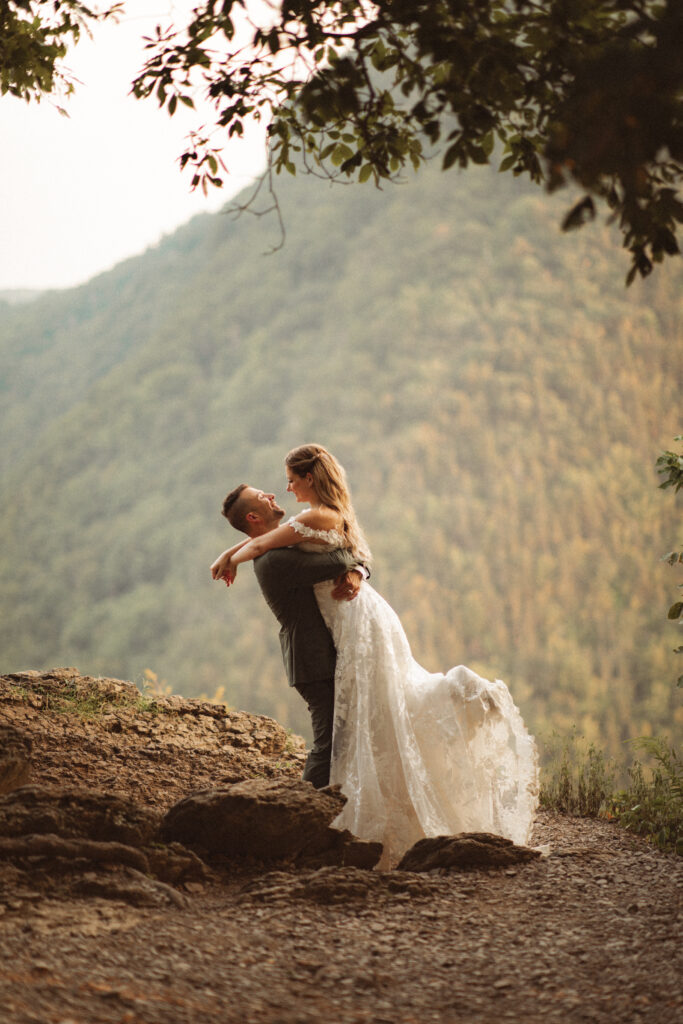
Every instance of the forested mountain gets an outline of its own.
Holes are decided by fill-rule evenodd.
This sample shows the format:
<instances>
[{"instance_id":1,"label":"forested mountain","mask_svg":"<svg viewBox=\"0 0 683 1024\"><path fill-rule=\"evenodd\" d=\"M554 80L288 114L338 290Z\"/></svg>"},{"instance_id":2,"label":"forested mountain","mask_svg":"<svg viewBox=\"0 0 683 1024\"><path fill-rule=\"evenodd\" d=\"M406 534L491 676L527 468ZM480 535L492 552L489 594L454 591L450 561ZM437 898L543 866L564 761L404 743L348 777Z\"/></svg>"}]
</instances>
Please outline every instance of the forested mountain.
<instances>
[{"instance_id":1,"label":"forested mountain","mask_svg":"<svg viewBox=\"0 0 683 1024\"><path fill-rule=\"evenodd\" d=\"M228 702L306 729L304 705L288 692L279 658L276 626L246 566L229 592L209 578L208 563L236 537L219 514L224 493L243 480L284 495L283 455L294 445L313 439L328 446L344 462L374 557L373 582L400 612L418 659L433 670L461 662L506 679L531 726L542 735L576 726L619 756L626 738L659 729L671 734L676 713L674 627L665 619L677 579L658 559L680 540L675 501L657 489L654 459L681 429L683 277L676 261L625 291L626 257L618 258L601 225L568 237L557 230L566 197L551 201L517 180L483 169L455 177L428 170L405 185L378 190L288 179L278 186L287 232L283 249L263 255L279 238L273 218L199 216L156 248L73 291L46 294L23 306L0 305L0 465L4 510L0 539L2 671L60 664L141 681L147 667L185 696L224 688Z\"/></svg>"}]
</instances>

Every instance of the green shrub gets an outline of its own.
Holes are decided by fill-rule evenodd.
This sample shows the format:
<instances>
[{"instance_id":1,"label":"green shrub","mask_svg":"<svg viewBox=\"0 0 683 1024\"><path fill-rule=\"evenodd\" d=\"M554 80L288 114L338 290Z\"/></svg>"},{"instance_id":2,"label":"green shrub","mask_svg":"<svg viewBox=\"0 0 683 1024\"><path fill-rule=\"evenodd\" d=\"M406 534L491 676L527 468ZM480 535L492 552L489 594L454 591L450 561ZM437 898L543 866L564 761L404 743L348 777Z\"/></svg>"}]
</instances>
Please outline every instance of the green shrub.
<instances>
[{"instance_id":1,"label":"green shrub","mask_svg":"<svg viewBox=\"0 0 683 1024\"><path fill-rule=\"evenodd\" d=\"M540 805L568 814L590 817L597 817L609 807L614 793L616 770L613 762L591 743L585 748L580 737L574 732L562 741L555 733L549 745L551 756L542 773L540 796Z\"/></svg>"},{"instance_id":2,"label":"green shrub","mask_svg":"<svg viewBox=\"0 0 683 1024\"><path fill-rule=\"evenodd\" d=\"M673 748L662 738L639 738L631 745L645 752L654 763L651 767L635 759L626 770L626 787L618 790L616 765L591 743L586 746L574 731L570 737L563 739L554 734L549 744L549 759L542 771L540 797L541 806L567 814L588 817L604 817L637 834L646 837L661 849L683 855L683 761Z\"/></svg>"},{"instance_id":3,"label":"green shrub","mask_svg":"<svg viewBox=\"0 0 683 1024\"><path fill-rule=\"evenodd\" d=\"M647 837L660 848L683 855L683 761L676 751L660 738L641 738L633 742L636 747L646 752L654 760L654 767L645 770L640 761L635 761L628 771L629 783L627 790L616 794L613 803L612 812L622 826L636 833Z\"/></svg>"}]
</instances>

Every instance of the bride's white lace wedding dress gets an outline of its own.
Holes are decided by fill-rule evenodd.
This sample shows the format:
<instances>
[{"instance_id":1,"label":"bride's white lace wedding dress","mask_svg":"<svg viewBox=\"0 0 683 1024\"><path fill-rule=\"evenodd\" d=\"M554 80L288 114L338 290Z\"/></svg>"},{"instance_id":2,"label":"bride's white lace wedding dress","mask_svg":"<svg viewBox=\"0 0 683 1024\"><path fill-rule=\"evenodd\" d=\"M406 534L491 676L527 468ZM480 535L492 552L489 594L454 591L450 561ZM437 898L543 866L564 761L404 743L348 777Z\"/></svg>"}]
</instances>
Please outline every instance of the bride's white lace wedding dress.
<instances>
[{"instance_id":1,"label":"bride's white lace wedding dress","mask_svg":"<svg viewBox=\"0 0 683 1024\"><path fill-rule=\"evenodd\" d=\"M501 680L490 682L461 664L444 674L428 672L415 661L399 619L387 602L366 582L352 603L331 598L332 582L315 585L319 608L333 636L337 654L331 783L339 783L348 803L333 824L359 837L382 842L385 850L379 867L392 865L419 838L463 832L492 832L523 844L528 842L538 801L538 765L536 747L506 686ZM302 536L323 540L328 548L342 547L343 538L335 531L313 531L293 518L288 521ZM320 551L320 544L303 542L301 548Z\"/></svg>"}]
</instances>

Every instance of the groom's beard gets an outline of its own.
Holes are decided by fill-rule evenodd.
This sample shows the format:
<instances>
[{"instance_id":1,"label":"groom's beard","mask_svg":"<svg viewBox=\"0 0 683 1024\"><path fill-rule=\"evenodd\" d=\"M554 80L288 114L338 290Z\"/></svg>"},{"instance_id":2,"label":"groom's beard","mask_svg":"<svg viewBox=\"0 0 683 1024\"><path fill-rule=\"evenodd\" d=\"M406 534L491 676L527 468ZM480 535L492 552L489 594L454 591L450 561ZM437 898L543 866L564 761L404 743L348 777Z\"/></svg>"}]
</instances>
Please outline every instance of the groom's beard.
<instances>
[{"instance_id":1,"label":"groom's beard","mask_svg":"<svg viewBox=\"0 0 683 1024\"><path fill-rule=\"evenodd\" d=\"M276 528L281 520L285 514L284 510L278 507L273 507L275 508L271 508L272 517L267 524L270 529Z\"/></svg>"}]
</instances>

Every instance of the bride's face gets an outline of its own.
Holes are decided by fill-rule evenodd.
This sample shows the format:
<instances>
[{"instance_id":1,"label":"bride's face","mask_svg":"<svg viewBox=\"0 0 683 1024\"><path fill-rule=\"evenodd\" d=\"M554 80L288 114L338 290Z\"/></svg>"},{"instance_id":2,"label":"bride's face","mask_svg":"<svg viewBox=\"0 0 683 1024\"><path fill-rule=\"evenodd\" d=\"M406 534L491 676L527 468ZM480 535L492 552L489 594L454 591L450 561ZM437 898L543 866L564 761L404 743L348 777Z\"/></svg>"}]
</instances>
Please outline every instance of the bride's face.
<instances>
[{"instance_id":1,"label":"bride's face","mask_svg":"<svg viewBox=\"0 0 683 1024\"><path fill-rule=\"evenodd\" d=\"M317 503L317 495L312 481L312 477L310 473L305 476L299 476L286 466L287 487L287 491L293 494L297 502L304 502L312 504Z\"/></svg>"}]
</instances>

